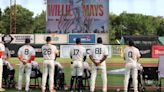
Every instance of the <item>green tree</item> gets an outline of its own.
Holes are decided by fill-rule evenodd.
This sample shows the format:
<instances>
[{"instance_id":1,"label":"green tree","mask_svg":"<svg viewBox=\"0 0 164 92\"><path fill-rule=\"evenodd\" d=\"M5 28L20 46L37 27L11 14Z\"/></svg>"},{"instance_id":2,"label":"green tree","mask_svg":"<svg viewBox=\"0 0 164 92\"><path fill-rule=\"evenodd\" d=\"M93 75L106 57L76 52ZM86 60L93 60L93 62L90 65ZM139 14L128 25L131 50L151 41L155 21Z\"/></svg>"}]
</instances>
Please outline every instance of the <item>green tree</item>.
<instances>
[{"instance_id":1,"label":"green tree","mask_svg":"<svg viewBox=\"0 0 164 92\"><path fill-rule=\"evenodd\" d=\"M1 20L2 14L1 7L0 10L0 22Z\"/></svg>"},{"instance_id":2,"label":"green tree","mask_svg":"<svg viewBox=\"0 0 164 92\"><path fill-rule=\"evenodd\" d=\"M120 36L127 35L143 35L147 36L152 35L164 36L164 18L162 17L158 17L148 16L140 14L128 13L124 12L122 13L118 16L117 16L113 14L109 14L109 22L110 20L109 27L109 33L110 39L112 43L116 43L115 42L116 39L120 39L122 37Z\"/></svg>"},{"instance_id":3,"label":"green tree","mask_svg":"<svg viewBox=\"0 0 164 92\"><path fill-rule=\"evenodd\" d=\"M16 5L16 10L17 8L16 13L16 33L26 33L24 34L29 33L33 33L33 25L34 21L32 15L33 17L33 12L29 11L28 9L24 8L20 5ZM5 29L5 33L10 33L10 9L8 6L4 11L4 13L2 17L2 21L4 22L3 25Z\"/></svg>"},{"instance_id":4,"label":"green tree","mask_svg":"<svg viewBox=\"0 0 164 92\"><path fill-rule=\"evenodd\" d=\"M4 33L4 28L2 24L3 24L2 17L2 12L0 7L0 33Z\"/></svg>"},{"instance_id":5,"label":"green tree","mask_svg":"<svg viewBox=\"0 0 164 92\"><path fill-rule=\"evenodd\" d=\"M41 11L43 12L39 15L35 17L34 22L34 30L33 28L34 32L35 33L45 33L46 25L46 12L45 11Z\"/></svg>"},{"instance_id":6,"label":"green tree","mask_svg":"<svg viewBox=\"0 0 164 92\"><path fill-rule=\"evenodd\" d=\"M160 24L160 25L157 29L157 35L162 36L164 36L164 22L163 20Z\"/></svg>"}]
</instances>

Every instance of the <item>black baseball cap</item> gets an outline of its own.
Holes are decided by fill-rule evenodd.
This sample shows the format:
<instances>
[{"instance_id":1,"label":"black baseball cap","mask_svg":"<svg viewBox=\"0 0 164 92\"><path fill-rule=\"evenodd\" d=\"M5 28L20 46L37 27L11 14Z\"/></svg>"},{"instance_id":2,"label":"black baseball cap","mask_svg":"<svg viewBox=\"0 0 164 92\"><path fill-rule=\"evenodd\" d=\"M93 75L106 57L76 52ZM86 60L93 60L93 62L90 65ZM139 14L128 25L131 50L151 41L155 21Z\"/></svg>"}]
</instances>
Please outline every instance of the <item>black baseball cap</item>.
<instances>
[{"instance_id":1,"label":"black baseball cap","mask_svg":"<svg viewBox=\"0 0 164 92\"><path fill-rule=\"evenodd\" d=\"M97 38L97 43L102 43L102 38L100 37Z\"/></svg>"},{"instance_id":2,"label":"black baseball cap","mask_svg":"<svg viewBox=\"0 0 164 92\"><path fill-rule=\"evenodd\" d=\"M25 41L26 44L30 43L30 38L26 38Z\"/></svg>"},{"instance_id":3,"label":"black baseball cap","mask_svg":"<svg viewBox=\"0 0 164 92\"><path fill-rule=\"evenodd\" d=\"M81 39L80 38L76 38L76 44L81 43Z\"/></svg>"},{"instance_id":4,"label":"black baseball cap","mask_svg":"<svg viewBox=\"0 0 164 92\"><path fill-rule=\"evenodd\" d=\"M47 36L46 41L46 42L50 42L51 41L51 37L49 36Z\"/></svg>"}]
</instances>

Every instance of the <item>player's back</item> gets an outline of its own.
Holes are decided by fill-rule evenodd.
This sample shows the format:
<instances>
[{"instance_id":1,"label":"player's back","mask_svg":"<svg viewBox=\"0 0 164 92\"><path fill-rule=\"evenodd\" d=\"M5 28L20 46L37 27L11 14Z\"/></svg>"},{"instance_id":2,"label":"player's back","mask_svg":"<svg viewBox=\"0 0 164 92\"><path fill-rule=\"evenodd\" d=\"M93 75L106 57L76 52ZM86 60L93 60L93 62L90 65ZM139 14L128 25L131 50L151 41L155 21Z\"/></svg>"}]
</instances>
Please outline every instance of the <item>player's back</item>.
<instances>
[{"instance_id":1,"label":"player's back","mask_svg":"<svg viewBox=\"0 0 164 92\"><path fill-rule=\"evenodd\" d=\"M97 60L101 60L104 56L104 55L108 55L108 51L107 47L102 44L97 44L96 46L95 44L91 50L90 55L92 55L93 59Z\"/></svg>"},{"instance_id":2,"label":"player's back","mask_svg":"<svg viewBox=\"0 0 164 92\"><path fill-rule=\"evenodd\" d=\"M24 57L22 58L28 60L30 57L35 55L35 51L33 47L29 45L25 45L21 47L18 51L18 55Z\"/></svg>"},{"instance_id":3,"label":"player's back","mask_svg":"<svg viewBox=\"0 0 164 92\"><path fill-rule=\"evenodd\" d=\"M46 44L42 46L42 54L44 59L47 60L54 60L56 57L57 50L56 46L50 44Z\"/></svg>"},{"instance_id":4,"label":"player's back","mask_svg":"<svg viewBox=\"0 0 164 92\"><path fill-rule=\"evenodd\" d=\"M76 45L72 47L70 51L70 55L72 56L72 60L75 61L82 61L84 57L85 55L86 57L86 51L84 47L80 45Z\"/></svg>"},{"instance_id":5,"label":"player's back","mask_svg":"<svg viewBox=\"0 0 164 92\"><path fill-rule=\"evenodd\" d=\"M128 64L128 62L134 63L132 62L137 62L137 58L141 56L140 55L139 51L136 47L132 46L128 46L130 47L126 47L124 50L124 54L125 60Z\"/></svg>"}]
</instances>

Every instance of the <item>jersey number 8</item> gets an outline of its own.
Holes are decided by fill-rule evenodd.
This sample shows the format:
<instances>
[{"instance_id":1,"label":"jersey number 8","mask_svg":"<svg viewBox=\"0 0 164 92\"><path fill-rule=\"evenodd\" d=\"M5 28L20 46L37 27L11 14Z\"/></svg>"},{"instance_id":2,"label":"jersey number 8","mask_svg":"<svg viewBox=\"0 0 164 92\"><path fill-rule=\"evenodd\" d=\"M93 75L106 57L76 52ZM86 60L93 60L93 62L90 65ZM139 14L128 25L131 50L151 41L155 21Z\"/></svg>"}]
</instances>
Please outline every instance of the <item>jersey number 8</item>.
<instances>
[{"instance_id":1,"label":"jersey number 8","mask_svg":"<svg viewBox=\"0 0 164 92\"><path fill-rule=\"evenodd\" d=\"M24 54L27 55L29 54L29 49L25 49Z\"/></svg>"}]
</instances>

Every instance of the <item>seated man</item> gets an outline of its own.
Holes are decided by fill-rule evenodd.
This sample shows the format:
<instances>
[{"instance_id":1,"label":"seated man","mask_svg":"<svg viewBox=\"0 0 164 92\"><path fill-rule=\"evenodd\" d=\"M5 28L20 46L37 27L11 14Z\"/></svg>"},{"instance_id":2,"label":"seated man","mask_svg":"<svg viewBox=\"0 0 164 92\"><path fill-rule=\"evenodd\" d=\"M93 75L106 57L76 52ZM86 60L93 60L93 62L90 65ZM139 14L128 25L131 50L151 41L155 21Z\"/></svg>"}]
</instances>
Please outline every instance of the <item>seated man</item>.
<instances>
[{"instance_id":1,"label":"seated man","mask_svg":"<svg viewBox=\"0 0 164 92\"><path fill-rule=\"evenodd\" d=\"M58 89L64 89L65 81L64 77L63 66L57 61L55 61L54 64L55 68L54 79L54 84L57 90Z\"/></svg>"},{"instance_id":2,"label":"seated man","mask_svg":"<svg viewBox=\"0 0 164 92\"><path fill-rule=\"evenodd\" d=\"M42 75L41 70L40 72L40 68L38 62L34 61L33 60L31 64L32 66L31 77L41 77Z\"/></svg>"},{"instance_id":3,"label":"seated man","mask_svg":"<svg viewBox=\"0 0 164 92\"><path fill-rule=\"evenodd\" d=\"M13 66L11 65L9 61L5 60L3 60L3 65L6 65L7 67L10 71L14 70Z\"/></svg>"},{"instance_id":4,"label":"seated man","mask_svg":"<svg viewBox=\"0 0 164 92\"><path fill-rule=\"evenodd\" d=\"M63 67L57 60L56 62L55 60L54 65L60 67L58 68L63 69Z\"/></svg>"},{"instance_id":5,"label":"seated man","mask_svg":"<svg viewBox=\"0 0 164 92\"><path fill-rule=\"evenodd\" d=\"M5 79L5 85L9 87L10 86L10 87L14 87L15 84L14 77L15 76L15 70L13 67L10 63L10 62L4 59L3 59L3 66L7 68L4 68L4 70L3 70L5 72L4 74L5 74L4 76L4 79ZM9 83L6 83L7 82L7 79ZM6 85L6 84L9 84L9 85ZM6 72L7 72L7 73ZM6 74L5 73L6 73Z\"/></svg>"},{"instance_id":6,"label":"seated man","mask_svg":"<svg viewBox=\"0 0 164 92\"><path fill-rule=\"evenodd\" d=\"M89 62L84 61L83 64L84 71L83 76L89 78L90 78L91 74L91 68L88 63Z\"/></svg>"}]
</instances>

